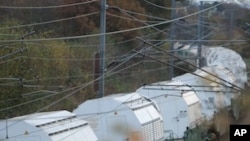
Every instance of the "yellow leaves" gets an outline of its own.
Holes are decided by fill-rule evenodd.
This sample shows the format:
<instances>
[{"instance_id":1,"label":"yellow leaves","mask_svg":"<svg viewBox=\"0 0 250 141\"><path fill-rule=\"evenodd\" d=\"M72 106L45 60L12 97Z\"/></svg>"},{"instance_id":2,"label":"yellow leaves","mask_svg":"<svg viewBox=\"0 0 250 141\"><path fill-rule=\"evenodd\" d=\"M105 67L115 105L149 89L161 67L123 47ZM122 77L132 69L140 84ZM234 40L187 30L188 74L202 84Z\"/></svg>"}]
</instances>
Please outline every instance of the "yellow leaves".
<instances>
[{"instance_id":1,"label":"yellow leaves","mask_svg":"<svg viewBox=\"0 0 250 141\"><path fill-rule=\"evenodd\" d=\"M69 65L70 65L67 60L64 59L67 58L70 56L70 51L68 46L62 41L48 41L50 42L46 42L46 44L42 44L38 46L30 45L28 47L28 51L29 56L27 57L32 57L32 59L28 61L31 63L29 65L33 67L34 67L35 70L38 76L39 74L41 78L61 76L67 76L69 71Z\"/></svg>"}]
</instances>

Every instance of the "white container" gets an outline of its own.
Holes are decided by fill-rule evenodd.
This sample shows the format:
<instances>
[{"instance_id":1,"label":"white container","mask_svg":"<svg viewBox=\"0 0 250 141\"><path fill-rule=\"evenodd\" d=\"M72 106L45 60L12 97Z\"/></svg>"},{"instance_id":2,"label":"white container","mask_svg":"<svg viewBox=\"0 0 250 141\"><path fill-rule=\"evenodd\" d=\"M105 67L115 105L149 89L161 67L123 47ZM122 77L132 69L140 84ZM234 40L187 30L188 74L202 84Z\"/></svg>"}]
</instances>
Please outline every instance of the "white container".
<instances>
[{"instance_id":1,"label":"white container","mask_svg":"<svg viewBox=\"0 0 250 141\"><path fill-rule=\"evenodd\" d=\"M136 93L129 93L127 94L117 94L97 99L89 100L81 104L78 108L74 110L74 113L80 118L88 121L96 134L99 140L100 141L123 141L128 139L131 141L159 141L163 140L163 124L162 118L158 111L155 104L150 100L143 97Z\"/></svg>"},{"instance_id":2,"label":"white container","mask_svg":"<svg viewBox=\"0 0 250 141\"><path fill-rule=\"evenodd\" d=\"M37 113L29 115L22 116L0 121L0 140L9 141L82 141L84 138L84 141L97 141L97 138L92 130L86 121L78 119L75 114L73 114L67 111L56 111L54 112L49 112Z\"/></svg>"},{"instance_id":3,"label":"white container","mask_svg":"<svg viewBox=\"0 0 250 141\"><path fill-rule=\"evenodd\" d=\"M146 85L138 89L137 92L142 95L149 98L150 99L154 100L159 107L161 115L162 115L164 123L164 128L165 138L168 139L173 138L177 139L179 138L183 138L185 132L187 127L192 128L193 128L198 124L200 124L202 120L202 116L201 105L198 98L196 94L191 88L184 85L184 83L171 81L172 82L165 81L163 82L154 83L150 85Z\"/></svg>"}]
</instances>

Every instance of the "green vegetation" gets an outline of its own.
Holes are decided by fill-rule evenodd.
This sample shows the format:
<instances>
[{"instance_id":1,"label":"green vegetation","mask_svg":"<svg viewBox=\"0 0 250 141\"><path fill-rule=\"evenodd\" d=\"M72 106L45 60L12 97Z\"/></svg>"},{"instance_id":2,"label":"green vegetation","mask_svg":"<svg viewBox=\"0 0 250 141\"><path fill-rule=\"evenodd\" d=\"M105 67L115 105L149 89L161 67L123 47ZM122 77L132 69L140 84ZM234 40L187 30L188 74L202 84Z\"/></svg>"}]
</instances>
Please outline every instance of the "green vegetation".
<instances>
[{"instance_id":1,"label":"green vegetation","mask_svg":"<svg viewBox=\"0 0 250 141\"><path fill-rule=\"evenodd\" d=\"M93 83L88 83L93 81L96 75L94 71L94 55L99 49L99 37L95 36L80 38L66 39L69 37L76 37L97 34L99 31L99 1L86 4L57 8L38 9L4 8L0 9L0 72L0 118L11 117L39 111L66 109L71 110L87 99L95 98L97 93L93 88ZM132 91L146 83L166 80L168 78L167 65L148 58L142 55L138 55L125 63L121 64L134 53L142 48L142 45L147 46L136 38L144 36L144 39L155 39L160 40L170 36L151 28L131 31L106 36L106 67L113 62L118 62L118 65L107 68L107 72L113 69L115 69L109 73L114 74L107 77L105 83L105 95ZM109 8L107 11L107 32L111 32L141 27L150 24L159 22L163 19L169 19L171 10L159 9L143 1L119 0L108 0ZM44 7L54 5L65 5L75 3L87 2L87 0L29 0L29 2L22 0L9 0L7 1L0 1L0 6L25 7ZM210 18L209 22L213 28L214 35L209 39L228 39L228 28L221 28L223 24L228 23L223 14L217 14L217 17ZM240 36L240 39L249 39L249 35L241 32L245 30L250 28L242 25L246 22L249 22L249 18L242 18L240 19L235 19L234 37ZM249 57L249 44L233 44L232 48L236 50L246 57ZM156 53L151 55L159 60L168 61L168 55L161 53ZM167 7L171 7L170 1L152 0L150 2ZM168 29L169 24L157 26L158 30L164 31ZM166 50L169 50L169 43L165 43L160 46ZM184 72L179 70L175 70L176 76ZM193 16L189 18L197 22L197 17ZM68 96L63 101L56 100ZM54 102L59 102L52 106L49 105ZM190 13L178 13L181 15ZM56 40L52 40L52 38L60 38ZM32 41L22 41L24 40L34 40Z\"/></svg>"},{"instance_id":2,"label":"green vegetation","mask_svg":"<svg viewBox=\"0 0 250 141\"><path fill-rule=\"evenodd\" d=\"M94 34L99 32L99 2L58 8L40 9L4 8L0 10L1 21L0 24L0 40L6 43L1 43L0 53L1 57L0 74L0 110L0 118L17 116L38 111L65 109L72 110L80 103L87 99L95 98L97 94L93 89L93 83L87 84L94 80L94 55L98 50L99 36L94 37L68 40L54 40L42 41L22 42L22 39L28 40L31 39L44 39ZM111 72L115 74L106 78L105 93L108 94L133 91L143 83L150 81L157 81L162 73L158 73L159 77L144 77L152 72L143 72L146 66L149 69L157 69L161 64L148 66L143 62L139 63L140 60L132 59L125 64ZM116 7L137 13L146 14L145 6L144 8L140 2L127 0L123 1L110 0L107 18L107 32L122 30L139 27L146 24L135 20L127 20L132 18L124 12L120 11ZM141 42L133 38L153 31L148 29L144 31L138 30L107 36L106 61L107 65L114 60L116 60L115 56L126 55L133 48ZM64 5L85 2L82 0L67 0L61 1L57 0L53 1L45 0L38 1L34 0L28 2L18 0L0 1L0 6L21 7L44 7L52 5ZM71 93L73 94L52 107L48 105ZM133 13L132 16L146 22L148 18ZM136 62L138 65L124 71L118 70L128 67ZM48 22L47 24L35 24L37 23ZM54 20L58 20L61 22L49 22ZM9 40L18 40L11 42L7 42ZM138 82L130 80L141 80ZM67 20L60 21L62 18ZM121 16L125 18L117 18ZM152 7L146 10L154 8Z\"/></svg>"}]
</instances>

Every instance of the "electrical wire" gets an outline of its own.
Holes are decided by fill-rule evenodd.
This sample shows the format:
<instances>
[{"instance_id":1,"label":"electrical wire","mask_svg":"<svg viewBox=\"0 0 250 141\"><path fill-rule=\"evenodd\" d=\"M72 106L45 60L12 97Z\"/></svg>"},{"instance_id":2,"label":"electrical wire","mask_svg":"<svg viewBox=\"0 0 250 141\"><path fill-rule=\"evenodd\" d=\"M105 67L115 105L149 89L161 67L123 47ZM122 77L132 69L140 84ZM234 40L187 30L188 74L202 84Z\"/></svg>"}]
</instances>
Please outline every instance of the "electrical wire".
<instances>
[{"instance_id":1,"label":"electrical wire","mask_svg":"<svg viewBox=\"0 0 250 141\"><path fill-rule=\"evenodd\" d=\"M94 15L100 13L98 12L91 12L93 13L84 14L71 17L59 19L48 21L47 21L36 23L27 24L23 25L19 25L7 27L4 27L0 28L0 30L14 29L19 28L29 27L34 26L48 24L59 22L66 21L74 19L77 19L85 17Z\"/></svg>"},{"instance_id":2,"label":"electrical wire","mask_svg":"<svg viewBox=\"0 0 250 141\"><path fill-rule=\"evenodd\" d=\"M154 42L165 41L170 42L171 41L182 42L186 42L190 41L193 42L197 42L197 40L196 39L190 40L189 40L179 39L181 40L177 39L171 40L167 39L163 39L157 40L158 39L154 39L150 40L147 41L150 41ZM199 40L202 42L229 42L227 41L234 42L246 42L250 41L250 39L248 40L230 40L224 39L226 40Z\"/></svg>"},{"instance_id":3,"label":"electrical wire","mask_svg":"<svg viewBox=\"0 0 250 141\"><path fill-rule=\"evenodd\" d=\"M60 119L63 118L62 120L64 120L71 119L70 122L70 123L77 122L81 120L82 121L81 119L77 118L76 118L76 116L69 114L71 115L65 116L55 117L43 118L39 117L38 121L39 120L44 119L44 120L46 119L50 120L52 119L56 119L56 122L60 122L61 121L57 119L60 118ZM49 129L57 127L62 126L61 124L55 124L52 126L48 126L45 128L46 127L40 128L38 126L38 129L33 131L29 131L29 134L31 134L43 131L44 130L49 130ZM17 135L9 137L7 138L14 138L19 137L24 135L22 134L18 134L20 135ZM15 121L17 123L22 121L24 119L12 119L12 121ZM38 116L42 116L47 114L49 113L40 113L40 115ZM73 134L73 133L72 133L67 136L68 137ZM82 128L79 128L79 130L82 130ZM77 119L72 120L72 119L75 118ZM33 119L31 120L35 120L37 119ZM30 116L32 115L27 115ZM88 125L87 123L86 126ZM75 133L77 132L73 132ZM65 139L64 137L63 139Z\"/></svg>"},{"instance_id":4,"label":"electrical wire","mask_svg":"<svg viewBox=\"0 0 250 141\"><path fill-rule=\"evenodd\" d=\"M0 55L0 60L2 60L14 55L18 54L16 53L21 53L27 49L25 48L21 48L17 50L8 54L1 56Z\"/></svg>"},{"instance_id":5,"label":"electrical wire","mask_svg":"<svg viewBox=\"0 0 250 141\"><path fill-rule=\"evenodd\" d=\"M62 93L61 92L51 91L43 90L39 90L39 91L28 93L20 94L24 97L36 95L43 95L40 93L50 93L53 95L50 95L36 99L34 99L25 103L20 104L9 107L7 108L9 109L0 109L0 112L7 110L8 110L18 107L28 104L38 101L42 99L50 98L51 97L58 94L58 93ZM127 67L112 73L111 72L109 76L113 75L118 74L123 71L130 68L135 67L135 66L140 64L144 61L140 61L138 62L133 64ZM136 75L136 73L147 73L156 71L164 69L166 69L166 67L161 67L163 68L152 69L148 70L141 72L143 71L133 71L133 74L128 74L131 75ZM7 101L12 100L16 100L21 98L17 98L15 99L7 99ZM129 76L124 76L122 77L117 79L123 79ZM107 81L109 81L108 79ZM5 99L4 101L6 101Z\"/></svg>"},{"instance_id":6,"label":"electrical wire","mask_svg":"<svg viewBox=\"0 0 250 141\"><path fill-rule=\"evenodd\" d=\"M14 61L18 59L19 59L23 58L20 56L18 57L17 57L3 61L0 62L0 64L8 63L9 62Z\"/></svg>"},{"instance_id":7,"label":"electrical wire","mask_svg":"<svg viewBox=\"0 0 250 141\"><path fill-rule=\"evenodd\" d=\"M72 17L65 18L61 19L54 20L41 22L37 23L26 24L24 25L20 25L8 27L4 27L0 28L0 30L13 29L27 27L39 25L49 24L59 22L66 21L74 19L76 19L88 16L94 15L100 13L98 12L93 12L91 13L79 15ZM120 10L125 11L125 10L119 8ZM113 8L115 7L111 7L109 8ZM166 20L165 18L164 20Z\"/></svg>"},{"instance_id":8,"label":"electrical wire","mask_svg":"<svg viewBox=\"0 0 250 141\"><path fill-rule=\"evenodd\" d=\"M44 90L41 90L34 92L25 93L21 94L23 97L36 95L39 94L39 96L41 92L44 93L51 93L51 95L45 95L44 97L40 97L36 99L19 104L12 106L0 109L0 112L7 111L5 110L10 110L18 107L32 103L38 101L42 99L45 99L50 98L59 94L62 94L75 88L71 88L64 91L60 92ZM123 71L136 66L137 65L138 65L144 61L140 61L124 68L114 72L110 72L110 73L107 77L106 75L107 79L109 76L113 76L113 75L121 73ZM167 68L165 67L161 67L163 68L151 69L146 71L140 72L142 71L133 71L134 75L136 74L134 73L145 73L157 71L163 69ZM9 99L12 100L17 100L15 99ZM122 79L124 78L123 76ZM20 99L19 97L18 99Z\"/></svg>"},{"instance_id":9,"label":"electrical wire","mask_svg":"<svg viewBox=\"0 0 250 141\"><path fill-rule=\"evenodd\" d=\"M74 76L70 76L62 77L48 78L42 79L36 80L38 79L25 81L23 82L28 82L41 81L51 80L55 79L53 80L58 79L69 78L82 77L85 75L78 75ZM0 84L2 86L7 86L11 84L20 83L18 82L12 82L8 83ZM37 59L53 60L55 59L51 58L34 58ZM21 58L19 56L18 58L14 58L14 60L17 59ZM173 52L175 51L168 51L168 53ZM177 51L182 50L184 49L180 49L178 50L174 50ZM89 76L95 75L93 74L89 74ZM57 59L56 59L55 60L59 60ZM28 56L27 58L29 58ZM77 58L76 60L78 60Z\"/></svg>"},{"instance_id":10,"label":"electrical wire","mask_svg":"<svg viewBox=\"0 0 250 141\"><path fill-rule=\"evenodd\" d=\"M120 10L118 11L128 13L132 15L136 15L145 17L155 19L162 21L170 20L168 19L163 18L150 15L140 13L128 10L115 6L109 6L110 9Z\"/></svg>"},{"instance_id":11,"label":"electrical wire","mask_svg":"<svg viewBox=\"0 0 250 141\"><path fill-rule=\"evenodd\" d=\"M18 123L22 121L22 120L26 120L24 119L20 120L15 120L17 121L13 123L8 125L8 127L13 126L13 125ZM36 130L28 133L30 134L42 131L44 129L40 129ZM115 109L117 109L122 105L124 104L122 103L118 105L111 111L116 111L114 110L118 111ZM54 128L55 127L59 126L61 124L55 124L57 125L47 127L46 129ZM20 134L18 135L17 135L10 137L7 138L13 138L18 137L23 135L24 134ZM110 112L104 112L101 114L103 114L101 118L102 118L108 113ZM134 94L132 95L126 100L124 101L127 101L133 97L134 96L136 95ZM120 109L118 110L128 110L124 108ZM0 131L5 129L3 128L1 129L0 130ZM31 117L32 115L27 115ZM29 117L25 117L26 119ZM36 114L32 114L34 115ZM76 119L75 121L77 121Z\"/></svg>"},{"instance_id":12,"label":"electrical wire","mask_svg":"<svg viewBox=\"0 0 250 141\"><path fill-rule=\"evenodd\" d=\"M101 79L101 76L93 80L88 82L75 87L74 88L75 90L57 100L56 100L50 104L49 104L42 108L36 111L34 114L45 110L54 105L71 96L75 94L81 90L87 87L100 79ZM112 69L106 72L105 73L104 77L106 77L110 75L109 73L113 71L115 69L119 67L125 63L126 62L130 60L133 56L129 57L131 58L125 60L124 62L119 65L118 65ZM20 122L19 120L18 122L16 122L10 125L8 125L8 127L13 126L13 125L18 123L19 122ZM61 92L67 92L69 89L65 90ZM29 117L32 116L31 114ZM4 130L4 128L1 129ZM70 90L72 89L71 87ZM137 54L136 52L135 54ZM28 118L27 116L26 118Z\"/></svg>"},{"instance_id":13,"label":"electrical wire","mask_svg":"<svg viewBox=\"0 0 250 141\"><path fill-rule=\"evenodd\" d=\"M182 91L180 92L187 91L195 91L210 92L226 92L235 93L231 91L217 91L213 90L215 91L211 90L194 90L180 89L178 87L178 90L176 89L165 89L164 87L164 90L174 91ZM113 112L118 110L112 110L104 113L96 113L97 114L103 114ZM163 94L162 96L169 95L167 94ZM91 113L93 114L87 114L90 115L94 115L95 113ZM163 89L158 89L161 90ZM184 86L183 84L182 86ZM200 87L199 85L198 87ZM174 94L173 96L175 96ZM83 116L82 114L81 116Z\"/></svg>"},{"instance_id":14,"label":"electrical wire","mask_svg":"<svg viewBox=\"0 0 250 141\"><path fill-rule=\"evenodd\" d=\"M127 17L119 16L121 15L116 15L111 13L107 13L107 15L113 17L126 20L134 21L138 22L142 22L147 23L145 22L150 23L157 23L160 21L150 21L146 20L132 19Z\"/></svg>"},{"instance_id":15,"label":"electrical wire","mask_svg":"<svg viewBox=\"0 0 250 141\"><path fill-rule=\"evenodd\" d=\"M142 89L151 90L161 90L165 91L163 90L170 91L179 91L184 92L188 91L201 92L210 92L215 93L213 92L217 93L221 92L228 93L238 93L239 91L223 90L205 90L204 87L206 87L210 88L208 87L212 88L217 86L196 86L198 85L194 86L194 88L189 90L185 89L181 89L177 88L178 89L170 88L162 88L164 87L158 88L144 88ZM197 87L202 87L202 89L198 89ZM189 87L193 87L191 84ZM183 87L186 85L182 85ZM169 86L167 85L166 85L164 86ZM157 86L156 84L155 86ZM179 86L181 86L180 84Z\"/></svg>"},{"instance_id":16,"label":"electrical wire","mask_svg":"<svg viewBox=\"0 0 250 141\"><path fill-rule=\"evenodd\" d=\"M187 64L192 66L193 67L202 71L218 79L231 85L232 85L233 90L234 89L236 88L240 90L243 89L234 84L225 80L225 79L219 77L207 71L202 68L200 68L196 66L191 63L190 63L183 59L179 58L179 57L167 52L166 51L167 54L177 59L178 59L183 62ZM151 44L153 46L157 49L163 51L164 51L164 50L157 47ZM196 73L191 73L194 74ZM150 44L149 42L148 44ZM224 83L223 85L225 85Z\"/></svg>"},{"instance_id":17,"label":"electrical wire","mask_svg":"<svg viewBox=\"0 0 250 141\"><path fill-rule=\"evenodd\" d=\"M31 31L27 33L22 35L23 36L20 36L15 40L22 40L27 37L35 33L35 31ZM13 42L9 42L11 43L2 44L0 47L0 49L5 48L9 45L13 44ZM22 45L23 48L23 42L21 41Z\"/></svg>"},{"instance_id":18,"label":"electrical wire","mask_svg":"<svg viewBox=\"0 0 250 141\"><path fill-rule=\"evenodd\" d=\"M31 80L23 80L22 83L35 82L41 81L52 80L67 78L77 78L86 76L86 74L84 75L80 75L70 76L56 77L50 78L46 78L42 79L38 78ZM11 86L11 84L20 84L20 82L18 81L16 82L11 82L5 83L1 83L0 86ZM130 52L132 52L132 50L128 52L123 55L124 56L130 55ZM51 60L51 58L37 58L38 59L42 59L44 62L44 59L47 60L45 59ZM94 76L94 74L88 74L88 76ZM14 60L21 58L23 57L19 57ZM135 49L141 46L139 44L138 47L135 48ZM113 59L111 58L110 58L108 59ZM29 58L28 56L27 58ZM78 59L77 61L79 61Z\"/></svg>"},{"instance_id":19,"label":"electrical wire","mask_svg":"<svg viewBox=\"0 0 250 141\"><path fill-rule=\"evenodd\" d=\"M212 30L213 32L213 29L206 29L208 30L202 32L207 35L203 35L201 39L203 40L213 34ZM195 40L197 43L198 36L196 35L191 34L193 33L189 33L189 36L187 37L194 36L190 41L194 41L190 43L192 45L194 42ZM183 30L183 27L177 26L175 26L175 28L179 28L177 29L184 31L182 32L186 32L184 28ZM177 39L180 40L182 39ZM171 39L170 41L172 41ZM165 39L164 40L165 42Z\"/></svg>"},{"instance_id":20,"label":"electrical wire","mask_svg":"<svg viewBox=\"0 0 250 141\"><path fill-rule=\"evenodd\" d=\"M53 77L45 78L41 79L39 78L31 80L22 80L22 83L37 82L52 80L65 79L75 78L79 78L88 76L91 77L95 76L95 74L85 74L83 75L79 75L69 76ZM15 78L16 82L0 83L0 86L13 86L14 84L18 84L19 87L20 83L20 78ZM50 86L36 85L21 85L24 87L29 87L27 86L34 87L50 87ZM142 62L138 62L138 64L136 63L127 67L121 70L124 70L132 67L141 63ZM141 73L141 71L128 71L126 72L122 72L125 73ZM121 71L118 71L114 72L114 74L119 74L120 72ZM58 87L58 88L61 86L52 86L53 87ZM141 61L144 62L145 62L145 60Z\"/></svg>"},{"instance_id":21,"label":"electrical wire","mask_svg":"<svg viewBox=\"0 0 250 141\"><path fill-rule=\"evenodd\" d=\"M123 105L121 104L117 106L117 107L110 111L101 113L99 111L98 115L103 114L101 117L102 118L108 113L118 111L125 110L127 109L118 109L120 105ZM95 115L98 113L93 113L91 114L91 113L87 115ZM80 116L85 116L88 114L83 114L85 115L77 115ZM39 131L35 131L35 132L39 132L40 130ZM170 90L172 90L171 88ZM55 127L54 125L53 127ZM186 92L186 89L185 90ZM129 97L129 99L130 99L130 98ZM127 100L128 100L128 99L127 98ZM33 133L33 132L32 131L32 133Z\"/></svg>"},{"instance_id":22,"label":"electrical wire","mask_svg":"<svg viewBox=\"0 0 250 141\"><path fill-rule=\"evenodd\" d=\"M125 41L113 42L108 42L106 43L106 47L112 46L115 45L120 45L124 44L137 40L136 38L130 38L132 39L123 40ZM69 45L69 47L74 48L79 48L92 47L96 47L100 45L98 44L86 44L84 45ZM31 45L35 45L43 47L50 47L54 45L44 44L43 42L43 44L31 42L27 42L26 44Z\"/></svg>"},{"instance_id":23,"label":"electrical wire","mask_svg":"<svg viewBox=\"0 0 250 141\"><path fill-rule=\"evenodd\" d=\"M140 71L133 71L130 73L129 74L127 73L129 75L122 76L118 78L115 79L122 79L127 78L131 76L138 76L138 74L144 74L153 72L166 69L169 67L160 67L162 68L151 69ZM124 69L120 70L119 71L124 71L124 70L138 65L142 63L144 61L140 62L139 62L132 65ZM116 72L112 73L112 75L119 74L119 72L118 71ZM107 78L106 80L108 81Z\"/></svg>"},{"instance_id":24,"label":"electrical wire","mask_svg":"<svg viewBox=\"0 0 250 141\"><path fill-rule=\"evenodd\" d=\"M39 79L27 80L23 80L22 83L36 82L40 81L38 82L53 80L64 79L77 78L86 77L86 74L82 75L78 75L70 76L54 77ZM139 63L145 62L144 60L139 62L138 62L126 67L127 68L124 68L118 71L111 73L112 75L117 74L122 74L121 71L123 71L129 68L131 68L135 66L141 64ZM1 82L0 86L13 86L13 84L20 84L20 78L15 78L16 82L2 83ZM145 72L150 72L160 70L165 68L167 67L162 67L164 68L154 69L150 69ZM128 72L129 71L123 73L135 73L140 74L143 72L139 71L130 71ZM39 85L41 86L36 86L38 87L61 87L59 86L43 86ZM96 75L94 74L88 74L89 77ZM28 87L28 85L23 85L23 87ZM29 85L34 87L35 87L35 85ZM7 77L6 79L8 79Z\"/></svg>"},{"instance_id":25,"label":"electrical wire","mask_svg":"<svg viewBox=\"0 0 250 141\"><path fill-rule=\"evenodd\" d=\"M184 71L194 75L196 76L204 79L215 83L221 85L225 86L226 87L231 87L227 85L226 84L215 81L205 77L199 75L186 69L180 67L175 65L173 65L167 62L165 62L150 56L142 53L139 53L142 55L149 58L168 65ZM207 73L214 77L219 79L233 86L232 87L232 88L237 90L240 89L241 89L241 88L232 83L229 82L219 77L218 77L211 73L201 68L199 68L195 66L198 69L202 70L202 71ZM166 54L170 54L168 55L175 57L177 59L179 58L179 59L187 64L194 66L194 65L180 58L175 56L169 53ZM151 45L153 46L152 43ZM237 88L239 89L236 89Z\"/></svg>"},{"instance_id":26,"label":"electrical wire","mask_svg":"<svg viewBox=\"0 0 250 141\"><path fill-rule=\"evenodd\" d=\"M153 6L161 9L170 10L177 9L175 10L180 9L185 9L191 6L177 7L172 8L170 7L166 7L159 5L158 5L147 0L142 0L145 2Z\"/></svg>"},{"instance_id":27,"label":"electrical wire","mask_svg":"<svg viewBox=\"0 0 250 141\"><path fill-rule=\"evenodd\" d=\"M120 66L124 64L130 60L136 55L138 54L136 53L133 55L132 55L126 59L121 63L113 68L107 71L104 76L106 77L114 74L111 73L116 69L120 67ZM36 101L42 99L40 98L36 99L35 99L31 101L24 103L19 104L11 107L9 107L5 109L0 110L0 112L3 110L7 110L17 107L21 105L29 104L31 102ZM68 88L70 89L67 89L59 93L54 94L57 95L63 92L67 92L67 91L72 89L73 88ZM89 83L91 82L91 85L93 83L98 80L96 80L96 79L92 81L90 81L90 82L86 84L87 86L90 85ZM99 80L100 78L99 76L97 79ZM45 97L49 97L51 96L47 96ZM85 83L84 86L85 87Z\"/></svg>"},{"instance_id":28,"label":"electrical wire","mask_svg":"<svg viewBox=\"0 0 250 141\"><path fill-rule=\"evenodd\" d=\"M11 86L11 84L16 84L14 83L19 84L21 83L18 81L16 82L5 83L3 84L4 83L0 84L2 86ZM32 82L37 81L44 81L44 79L36 79L34 80L33 80L29 81L31 80L23 81L23 83L31 82L34 81ZM25 87L47 87L45 86L40 86L36 85L38 86L32 85L22 85ZM60 79L63 77L58 77L54 78L50 78L49 80L54 79ZM37 59L42 59L45 60L43 59L51 60L51 58L47 59L49 58L34 58ZM51 86L54 87L60 87L58 86ZM70 78L74 77L75 76L71 76ZM17 58L15 59L17 59L21 58L19 57ZM79 75L76 77L81 77ZM29 58L28 56L27 58ZM69 78L68 76L67 78Z\"/></svg>"},{"instance_id":29,"label":"electrical wire","mask_svg":"<svg viewBox=\"0 0 250 141\"><path fill-rule=\"evenodd\" d=\"M50 6L44 6L34 7L36 6L25 7L9 6L0 6L0 9L28 9L32 10L35 9L33 10L38 9L48 9L63 8L75 6L83 5L99 1L97 0L92 0L90 1L81 2L77 3L67 4L62 5Z\"/></svg>"},{"instance_id":30,"label":"electrical wire","mask_svg":"<svg viewBox=\"0 0 250 141\"><path fill-rule=\"evenodd\" d=\"M134 16L132 16L132 15L128 13L123 11L124 10L120 10L122 9L118 7L113 7L113 9L116 9L123 14L131 18L132 19L136 20L136 21L141 23L145 25L149 25L149 24L141 20L140 20ZM161 33L165 33L165 32L153 26L154 27L150 27L157 31Z\"/></svg>"},{"instance_id":31,"label":"electrical wire","mask_svg":"<svg viewBox=\"0 0 250 141\"><path fill-rule=\"evenodd\" d=\"M161 23L152 24L145 26L144 26L133 28L122 30L110 32L104 33L105 35L109 35L123 33L133 31L149 28L165 24L170 23L174 21L175 21L187 18L188 17L196 15L203 12L211 9L220 5L222 4L220 3L213 6L202 10L197 12L191 13L191 14L176 18L171 20L160 22ZM26 42L31 42L38 41L36 42L43 41L60 40L65 40L76 39L85 38L96 37L102 35L104 35L99 33L97 34L93 34L85 35L75 36L63 37L51 38L35 39L25 39L21 41ZM22 42L19 40L0 40L0 43L17 42Z\"/></svg>"},{"instance_id":32,"label":"electrical wire","mask_svg":"<svg viewBox=\"0 0 250 141\"><path fill-rule=\"evenodd\" d=\"M115 46L124 44L135 41L136 40L138 39L135 38L130 38L132 39L122 40L124 41L112 42L106 42L106 47L112 46L116 45ZM92 47L96 47L100 45L98 44L88 44L84 45L69 45L69 47L76 48ZM43 43L42 44L40 43L32 42L28 42L24 44L30 45L35 45L43 47L50 47L54 45L51 45ZM154 36L160 32L154 32L152 33L140 36L142 38L146 38L152 36ZM34 46L30 46L32 47Z\"/></svg>"},{"instance_id":33,"label":"electrical wire","mask_svg":"<svg viewBox=\"0 0 250 141\"><path fill-rule=\"evenodd\" d=\"M34 82L43 81L50 80L54 80L66 78L74 78L85 77L86 75L86 74L84 75L80 75L70 76L56 77L50 78L52 77L48 78L44 78L42 79L38 78L31 80L22 80L22 83ZM18 86L20 85L20 81L17 81L15 82L1 83L0 86L13 86L14 84L18 84ZM132 52L132 50L124 54L124 56L130 55L130 52ZM49 58L39 58L37 59L42 59L44 62L44 59L46 59L50 60L51 58L48 59ZM88 76L93 76L96 74L88 74ZM139 44L138 47L135 48L135 49L141 46ZM14 60L21 58L22 57L19 57ZM22 85L25 86L27 85ZM110 59L112 59L111 57ZM77 61L79 61L78 59ZM39 87L41 87L40 85Z\"/></svg>"},{"instance_id":34,"label":"electrical wire","mask_svg":"<svg viewBox=\"0 0 250 141\"><path fill-rule=\"evenodd\" d=\"M59 77L43 79L37 79L37 78L34 80L23 80L22 83L33 82L41 81L52 80L59 79L68 78L83 77L83 75L76 75L78 76L73 76ZM59 59L51 58L34 58L22 56L18 57L17 57L13 59L2 62L3 63L4 63L16 60L17 59L22 59L26 58L35 59L40 59L44 61L47 60L57 60ZM17 84L20 85L20 82L18 81L16 82L11 82L5 83L1 83L0 86L13 86L13 84ZM32 85L22 85L25 87L44 87L46 86ZM152 34L147 34L149 35L143 36L145 37L150 35ZM89 74L89 76L91 75L95 75L93 74ZM60 87L58 86L52 86L55 87ZM111 59L110 57L109 59ZM88 60L90 60L89 58ZM77 61L79 61L78 59ZM84 76L86 76L85 74Z\"/></svg>"},{"instance_id":35,"label":"electrical wire","mask_svg":"<svg viewBox=\"0 0 250 141\"><path fill-rule=\"evenodd\" d=\"M36 39L30 39L22 40L22 42L34 42L44 41L61 40L67 40L76 39L85 38L96 37L101 35L103 34L90 34L88 35L73 36L65 37L50 38ZM159 24L154 24L147 26L143 26L135 28L128 29L124 30L115 31L111 32L108 32L104 35L109 35L122 33L127 32L143 29L148 28L159 25L165 24L171 21L164 22L158 23ZM20 40L0 40L0 43L17 42L21 42Z\"/></svg>"},{"instance_id":36,"label":"electrical wire","mask_svg":"<svg viewBox=\"0 0 250 141\"><path fill-rule=\"evenodd\" d=\"M0 33L0 37L1 36L14 37L18 36L19 35L13 34L8 34Z\"/></svg>"}]
</instances>

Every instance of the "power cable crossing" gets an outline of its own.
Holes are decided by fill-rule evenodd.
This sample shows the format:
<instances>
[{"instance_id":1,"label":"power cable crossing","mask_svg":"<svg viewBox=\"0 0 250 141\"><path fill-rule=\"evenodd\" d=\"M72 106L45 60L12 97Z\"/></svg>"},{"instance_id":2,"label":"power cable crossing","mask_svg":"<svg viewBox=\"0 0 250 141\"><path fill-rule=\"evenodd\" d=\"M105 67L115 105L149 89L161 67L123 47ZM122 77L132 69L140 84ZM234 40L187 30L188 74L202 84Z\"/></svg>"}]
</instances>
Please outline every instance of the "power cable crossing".
<instances>
[{"instance_id":1,"label":"power cable crossing","mask_svg":"<svg viewBox=\"0 0 250 141\"><path fill-rule=\"evenodd\" d=\"M219 77L204 69L196 66L196 65L193 64L188 62L185 60L174 55L170 53L165 51L165 50L158 47L142 39L138 38L139 39L144 42L148 44L152 47L156 49L164 52L170 56L172 56L172 57L177 59L195 68L207 73L208 74L214 77L220 79L218 80L222 80L222 81L227 83L231 85L233 89L239 90L243 89L234 84L225 80L224 79ZM211 80L208 81L214 81L212 82L218 83L218 82ZM194 73L193 73L191 74L198 75ZM180 69L183 69L179 67L177 67ZM155 59L153 58L151 57L151 59ZM163 63L165 63L164 61ZM205 77L204 79L206 79ZM225 85L224 83L223 85Z\"/></svg>"}]
</instances>

